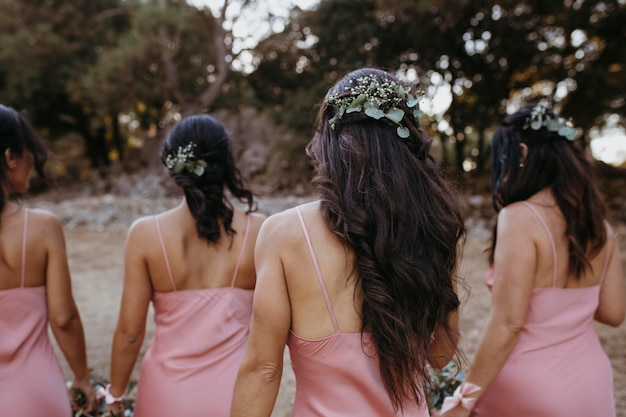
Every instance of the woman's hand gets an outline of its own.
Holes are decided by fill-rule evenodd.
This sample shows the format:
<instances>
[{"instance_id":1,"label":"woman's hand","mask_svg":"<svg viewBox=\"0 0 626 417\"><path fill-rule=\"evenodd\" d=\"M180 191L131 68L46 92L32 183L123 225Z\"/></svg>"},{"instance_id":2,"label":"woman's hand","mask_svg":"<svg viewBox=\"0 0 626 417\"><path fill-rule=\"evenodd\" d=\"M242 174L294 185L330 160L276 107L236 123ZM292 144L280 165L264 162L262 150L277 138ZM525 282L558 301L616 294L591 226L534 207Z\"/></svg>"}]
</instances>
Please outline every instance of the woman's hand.
<instances>
[{"instance_id":1,"label":"woman's hand","mask_svg":"<svg viewBox=\"0 0 626 417\"><path fill-rule=\"evenodd\" d=\"M102 417L123 417L124 415L124 406L122 402L118 401L107 405L102 415Z\"/></svg>"},{"instance_id":2,"label":"woman's hand","mask_svg":"<svg viewBox=\"0 0 626 417\"><path fill-rule=\"evenodd\" d=\"M83 379L74 379L72 383L71 392L71 405L74 410L79 410L85 413L91 413L97 410L99 405L95 390L89 378L85 378Z\"/></svg>"}]
</instances>

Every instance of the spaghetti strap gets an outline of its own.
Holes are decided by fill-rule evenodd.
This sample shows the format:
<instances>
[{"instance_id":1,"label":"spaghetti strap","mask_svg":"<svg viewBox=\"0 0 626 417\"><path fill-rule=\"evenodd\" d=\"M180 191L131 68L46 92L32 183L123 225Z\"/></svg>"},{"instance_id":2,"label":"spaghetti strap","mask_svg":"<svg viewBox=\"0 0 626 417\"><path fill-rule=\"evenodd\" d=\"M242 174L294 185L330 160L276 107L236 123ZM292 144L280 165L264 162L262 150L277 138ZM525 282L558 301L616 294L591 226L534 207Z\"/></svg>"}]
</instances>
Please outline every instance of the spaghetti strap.
<instances>
[{"instance_id":1,"label":"spaghetti strap","mask_svg":"<svg viewBox=\"0 0 626 417\"><path fill-rule=\"evenodd\" d=\"M531 203L522 200L522 204L526 205L536 216L539 220L543 226L549 238L552 249L553 257L553 265L554 263L553 272L552 287L556 286L557 268L557 259L556 246L552 235L546 223L542 217L536 209Z\"/></svg>"},{"instance_id":2,"label":"spaghetti strap","mask_svg":"<svg viewBox=\"0 0 626 417\"><path fill-rule=\"evenodd\" d=\"M25 283L25 277L26 255L26 242L27 238L28 220L28 210L26 207L24 210L24 215L23 238L22 245L21 268L21 288L23 288Z\"/></svg>"},{"instance_id":3,"label":"spaghetti strap","mask_svg":"<svg viewBox=\"0 0 626 417\"><path fill-rule=\"evenodd\" d=\"M154 216L157 232L159 237L160 243L164 257L167 269L172 286L175 292L177 290L176 287L171 269L168 256L166 250L159 223L158 218L158 216Z\"/></svg>"},{"instance_id":4,"label":"spaghetti strap","mask_svg":"<svg viewBox=\"0 0 626 417\"><path fill-rule=\"evenodd\" d=\"M299 207L296 207L296 209L302 228L311 256L314 265L316 273L324 298L335 332L336 333L340 333L340 331L330 300L317 260L304 220Z\"/></svg>"},{"instance_id":5,"label":"spaghetti strap","mask_svg":"<svg viewBox=\"0 0 626 417\"><path fill-rule=\"evenodd\" d=\"M249 234L250 222L250 215L247 215L246 228L244 235L244 236L238 257L231 283L231 287L234 287L238 273L240 265L243 255Z\"/></svg>"}]
</instances>

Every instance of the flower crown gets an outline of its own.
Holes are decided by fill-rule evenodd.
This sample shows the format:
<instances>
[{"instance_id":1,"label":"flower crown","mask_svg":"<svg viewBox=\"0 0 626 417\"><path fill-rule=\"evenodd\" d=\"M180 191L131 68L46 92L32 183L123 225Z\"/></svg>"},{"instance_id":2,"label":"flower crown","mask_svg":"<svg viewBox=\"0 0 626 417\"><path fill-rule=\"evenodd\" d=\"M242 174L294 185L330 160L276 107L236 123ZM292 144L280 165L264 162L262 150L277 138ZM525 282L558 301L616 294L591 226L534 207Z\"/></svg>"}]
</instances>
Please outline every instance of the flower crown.
<instances>
[{"instance_id":1,"label":"flower crown","mask_svg":"<svg viewBox=\"0 0 626 417\"><path fill-rule=\"evenodd\" d=\"M351 85L344 88L349 94L333 93L326 100L326 104L338 107L339 111L329 121L331 128L334 129L336 123L347 113L362 112L369 117L378 120L385 117L397 125L397 133L400 138L408 138L410 134L409 129L401 124L405 111L397 107L402 102L409 108L413 108L413 116L417 119L424 115L417 105L423 96L416 97L412 95L410 87L406 87L391 79L384 79L380 80L372 74L349 81Z\"/></svg>"},{"instance_id":2,"label":"flower crown","mask_svg":"<svg viewBox=\"0 0 626 417\"><path fill-rule=\"evenodd\" d=\"M577 132L570 118L567 120L561 117L553 116L547 112L548 108L544 105L538 104L531 109L531 114L526 120L522 129L526 130L527 129L537 130L544 128L551 132L554 132L570 141L574 140Z\"/></svg>"},{"instance_id":3,"label":"flower crown","mask_svg":"<svg viewBox=\"0 0 626 417\"><path fill-rule=\"evenodd\" d=\"M200 176L204 174L207 163L203 160L198 160L194 159L194 150L197 144L189 142L185 147L179 146L176 153L168 153L166 157L165 164L169 170L176 174L181 173L185 168L188 172Z\"/></svg>"}]
</instances>

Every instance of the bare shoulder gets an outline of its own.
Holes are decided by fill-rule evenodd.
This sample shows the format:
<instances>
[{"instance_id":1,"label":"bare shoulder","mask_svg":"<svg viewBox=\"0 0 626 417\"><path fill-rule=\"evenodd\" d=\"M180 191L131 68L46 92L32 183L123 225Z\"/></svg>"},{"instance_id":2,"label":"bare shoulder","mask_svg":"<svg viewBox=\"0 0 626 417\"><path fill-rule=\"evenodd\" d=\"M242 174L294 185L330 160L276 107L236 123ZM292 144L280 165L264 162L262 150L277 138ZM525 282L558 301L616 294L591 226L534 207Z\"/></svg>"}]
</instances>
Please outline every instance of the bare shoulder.
<instances>
[{"instance_id":1,"label":"bare shoulder","mask_svg":"<svg viewBox=\"0 0 626 417\"><path fill-rule=\"evenodd\" d=\"M310 212L316 212L319 206L319 202L312 202L288 209L272 215L265 220L261 228L261 234L266 241L271 241L275 245L290 245L302 239L302 229L298 214L298 209L305 219L310 216Z\"/></svg>"},{"instance_id":2,"label":"bare shoulder","mask_svg":"<svg viewBox=\"0 0 626 417\"><path fill-rule=\"evenodd\" d=\"M141 240L152 236L156 229L155 222L155 216L146 216L138 219L133 222L130 227L127 236L127 241Z\"/></svg>"},{"instance_id":3,"label":"bare shoulder","mask_svg":"<svg viewBox=\"0 0 626 417\"><path fill-rule=\"evenodd\" d=\"M42 224L53 225L51 226L61 225L61 220L53 213L47 210L43 209L33 208L28 209L28 214L29 222L34 221L41 222Z\"/></svg>"},{"instance_id":4,"label":"bare shoulder","mask_svg":"<svg viewBox=\"0 0 626 417\"><path fill-rule=\"evenodd\" d=\"M535 226L539 224L537 217L530 208L520 202L516 202L505 207L498 213L498 229L500 230L504 229L507 230L524 232L526 234L532 230Z\"/></svg>"},{"instance_id":5,"label":"bare shoulder","mask_svg":"<svg viewBox=\"0 0 626 417\"><path fill-rule=\"evenodd\" d=\"M252 229L258 231L261 227L261 226L267 218L268 217L264 214L258 213L249 213L248 215L250 219L250 224Z\"/></svg>"},{"instance_id":6,"label":"bare shoulder","mask_svg":"<svg viewBox=\"0 0 626 417\"><path fill-rule=\"evenodd\" d=\"M47 210L41 209L28 209L28 215L29 229L34 229L39 230L40 233L45 236L59 237L63 237L63 227L60 219L53 213Z\"/></svg>"}]
</instances>

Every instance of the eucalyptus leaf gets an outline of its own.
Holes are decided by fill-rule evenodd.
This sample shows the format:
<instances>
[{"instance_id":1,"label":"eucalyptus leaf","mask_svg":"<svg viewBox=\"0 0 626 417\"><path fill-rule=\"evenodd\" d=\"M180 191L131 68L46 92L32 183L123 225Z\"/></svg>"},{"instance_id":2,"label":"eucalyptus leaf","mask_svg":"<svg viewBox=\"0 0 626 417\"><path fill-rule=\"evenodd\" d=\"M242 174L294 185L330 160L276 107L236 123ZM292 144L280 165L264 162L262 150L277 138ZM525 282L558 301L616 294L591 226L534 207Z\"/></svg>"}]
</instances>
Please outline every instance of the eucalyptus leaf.
<instances>
[{"instance_id":1,"label":"eucalyptus leaf","mask_svg":"<svg viewBox=\"0 0 626 417\"><path fill-rule=\"evenodd\" d=\"M354 107L359 106L359 107L366 101L367 97L365 94L360 94L351 102L350 107Z\"/></svg>"},{"instance_id":2,"label":"eucalyptus leaf","mask_svg":"<svg viewBox=\"0 0 626 417\"><path fill-rule=\"evenodd\" d=\"M362 106L359 106L361 105L355 107L354 104L352 104L346 109L345 113L349 113L358 112L362 111Z\"/></svg>"},{"instance_id":3,"label":"eucalyptus leaf","mask_svg":"<svg viewBox=\"0 0 626 417\"><path fill-rule=\"evenodd\" d=\"M398 126L397 129L397 133L399 137L404 139L409 137L410 136L410 132L408 128L406 127Z\"/></svg>"},{"instance_id":4,"label":"eucalyptus leaf","mask_svg":"<svg viewBox=\"0 0 626 417\"><path fill-rule=\"evenodd\" d=\"M558 131L560 127L562 120L563 119L559 119L549 118L546 122L546 126L547 130L554 132Z\"/></svg>"},{"instance_id":5,"label":"eucalyptus leaf","mask_svg":"<svg viewBox=\"0 0 626 417\"><path fill-rule=\"evenodd\" d=\"M193 171L194 174L198 176L202 176L204 174L205 170L205 168L201 166L196 166L194 170Z\"/></svg>"},{"instance_id":6,"label":"eucalyptus leaf","mask_svg":"<svg viewBox=\"0 0 626 417\"><path fill-rule=\"evenodd\" d=\"M559 128L558 133L560 135L571 141L574 140L574 139L576 135L576 131L573 127L565 125Z\"/></svg>"},{"instance_id":7,"label":"eucalyptus leaf","mask_svg":"<svg viewBox=\"0 0 626 417\"><path fill-rule=\"evenodd\" d=\"M405 114L403 110L396 108L394 108L385 114L386 119L387 118L396 124L399 124Z\"/></svg>"},{"instance_id":8,"label":"eucalyptus leaf","mask_svg":"<svg viewBox=\"0 0 626 417\"><path fill-rule=\"evenodd\" d=\"M540 116L537 118L532 120L530 125L533 130L539 130L542 126L542 120Z\"/></svg>"},{"instance_id":9,"label":"eucalyptus leaf","mask_svg":"<svg viewBox=\"0 0 626 417\"><path fill-rule=\"evenodd\" d=\"M365 109L364 113L368 116L378 120L385 116L385 112L375 107L370 107Z\"/></svg>"},{"instance_id":10,"label":"eucalyptus leaf","mask_svg":"<svg viewBox=\"0 0 626 417\"><path fill-rule=\"evenodd\" d=\"M407 105L410 109L411 108L415 106L419 103L420 99L414 97L413 95L409 94L408 95Z\"/></svg>"}]
</instances>

